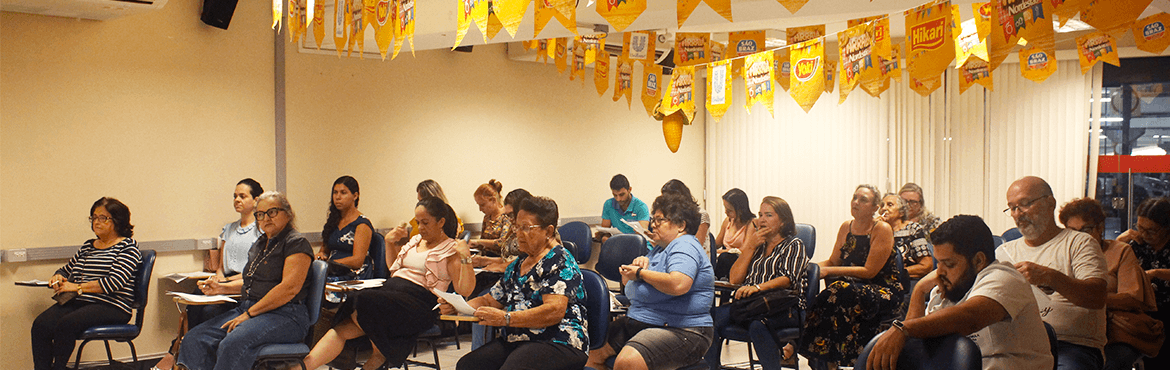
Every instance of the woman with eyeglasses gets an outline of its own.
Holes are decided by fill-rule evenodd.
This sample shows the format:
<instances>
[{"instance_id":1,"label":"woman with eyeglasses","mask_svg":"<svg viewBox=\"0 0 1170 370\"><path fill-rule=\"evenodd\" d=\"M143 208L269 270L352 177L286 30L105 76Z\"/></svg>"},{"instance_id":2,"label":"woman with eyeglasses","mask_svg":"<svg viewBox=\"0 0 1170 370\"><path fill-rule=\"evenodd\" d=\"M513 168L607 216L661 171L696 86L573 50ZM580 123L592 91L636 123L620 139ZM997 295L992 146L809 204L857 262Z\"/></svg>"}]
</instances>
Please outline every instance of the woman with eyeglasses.
<instances>
[{"instance_id":1,"label":"woman with eyeglasses","mask_svg":"<svg viewBox=\"0 0 1170 370\"><path fill-rule=\"evenodd\" d=\"M224 226L220 235L220 247L213 251L208 261L216 275L197 282L198 292L206 295L227 294L238 294L242 285L242 272L248 260L248 253L254 243L263 233L253 214L255 207L255 199L264 192L262 186L256 181L248 177L238 182L233 193L233 204L236 212L240 214L239 220L231 222ZM205 305L188 305L186 308L188 328L196 326L235 307L234 303ZM171 369L175 361L177 339L172 344L171 350L155 365L154 369Z\"/></svg>"},{"instance_id":2,"label":"woman with eyeglasses","mask_svg":"<svg viewBox=\"0 0 1170 370\"><path fill-rule=\"evenodd\" d=\"M1137 221L1132 234L1134 239L1129 243L1151 281L1158 308L1157 312L1149 312L1150 316L1165 323L1170 323L1170 247L1170 212L1170 199L1163 197L1147 199L1140 204L1136 213ZM1165 341L1157 357L1143 359L1147 369L1161 369L1170 368L1170 351L1165 343L1170 341Z\"/></svg>"},{"instance_id":3,"label":"woman with eyeglasses","mask_svg":"<svg viewBox=\"0 0 1170 370\"><path fill-rule=\"evenodd\" d=\"M583 368L586 362L589 343L585 327L586 312L584 304L586 299L582 275L574 258L554 237L557 225L558 209L554 200L544 197L531 197L521 202L515 226L519 249L523 254L507 267L502 278L490 289L489 293L468 301L469 305L476 309L474 316L480 319L480 324L501 328L503 333L496 339L462 357L458 362L457 370L534 369L566 370ZM440 307L444 314L457 314L452 306L444 302Z\"/></svg>"},{"instance_id":4,"label":"woman with eyeglasses","mask_svg":"<svg viewBox=\"0 0 1170 370\"><path fill-rule=\"evenodd\" d=\"M309 282L307 278L309 267L313 259L313 251L308 241L295 228L296 215L286 197L280 192L270 191L262 194L257 198L254 216L264 234L253 245L243 271L240 303L236 308L200 324L187 333L182 342L176 366L181 369L206 370L251 369L261 347L267 344L296 342L304 338L310 325L308 309L305 304Z\"/></svg>"},{"instance_id":5,"label":"woman with eyeglasses","mask_svg":"<svg viewBox=\"0 0 1170 370\"><path fill-rule=\"evenodd\" d=\"M693 196L689 188L681 181L677 179L672 179L663 185L661 189L661 194L677 194L682 196L691 198L699 207L700 219L698 228L695 234L695 236L703 246L705 251L709 255L710 250L713 246L709 245L707 236L709 232L710 222L709 214L699 203Z\"/></svg>"},{"instance_id":6,"label":"woman with eyeglasses","mask_svg":"<svg viewBox=\"0 0 1170 370\"><path fill-rule=\"evenodd\" d=\"M875 218L875 213L879 208L879 192L873 185L858 185L850 203L852 219L841 224L830 259L818 263L822 277L828 285L818 294L817 300L808 308L802 337L798 352L812 361L816 368L835 368L839 366L852 366L862 348L878 333L883 320L896 318L906 293L900 277L902 271L897 268L892 228L888 224Z\"/></svg>"},{"instance_id":7,"label":"woman with eyeglasses","mask_svg":"<svg viewBox=\"0 0 1170 370\"><path fill-rule=\"evenodd\" d=\"M34 368L38 370L65 369L77 337L88 328L98 325L124 324L130 320L135 287L135 274L142 260L136 241L132 239L133 231L128 207L116 199L103 196L91 206L89 221L96 238L85 241L75 255L48 280L60 303L51 306L40 314L33 323L31 333Z\"/></svg>"},{"instance_id":8,"label":"woman with eyeglasses","mask_svg":"<svg viewBox=\"0 0 1170 370\"><path fill-rule=\"evenodd\" d=\"M373 269L369 251L374 230L372 223L357 209L360 202L360 188L356 179L347 175L340 177L333 182L327 220L321 234L323 242L321 249L315 254L315 259L330 261L330 266L327 281L333 282L357 279L368 279L373 277ZM338 295L330 294L326 296L331 303L341 302Z\"/></svg>"},{"instance_id":9,"label":"woman with eyeglasses","mask_svg":"<svg viewBox=\"0 0 1170 370\"><path fill-rule=\"evenodd\" d=\"M627 315L612 322L608 328L607 336L605 345L589 353L588 366L600 370L608 369L605 361L616 354L614 369L675 369L699 363L712 342L714 331L710 310L714 297L714 275L712 266L694 235L699 225L698 207L692 199L676 194L660 195L652 204L652 219L654 248L645 256L635 258L631 264L620 266L620 272L630 304Z\"/></svg>"},{"instance_id":10,"label":"woman with eyeglasses","mask_svg":"<svg viewBox=\"0 0 1170 370\"><path fill-rule=\"evenodd\" d=\"M1063 205L1058 214L1060 222L1069 229L1089 234L1101 247L1106 259L1108 270L1105 306L1107 315L1111 316L1120 313L1144 316L1146 311L1153 311L1157 309L1153 288L1138 259L1130 245L1114 240L1103 240L1105 214L1099 202L1091 198L1079 198ZM1143 355L1136 346L1149 348L1141 341L1135 341L1133 335L1126 335L1128 328L1116 325L1107 325L1106 334L1108 341L1104 348L1105 356L1105 370L1115 370L1130 369L1135 361Z\"/></svg>"},{"instance_id":11,"label":"woman with eyeglasses","mask_svg":"<svg viewBox=\"0 0 1170 370\"><path fill-rule=\"evenodd\" d=\"M334 359L342 350L346 341L364 335L368 336L375 350L362 368L377 369L385 363L392 367L400 367L405 362L419 335L433 326L438 318L437 297L431 290L447 291L450 285L460 295L468 297L476 284L468 244L455 241L457 226L452 208L438 197L426 197L418 202L414 210L419 232L404 245L393 242L387 242L387 262L391 276L380 288L363 290L349 297L339 308L334 317L335 324L317 343L304 361L308 369L315 369ZM387 241L402 240L406 234L404 226L390 230Z\"/></svg>"}]
</instances>

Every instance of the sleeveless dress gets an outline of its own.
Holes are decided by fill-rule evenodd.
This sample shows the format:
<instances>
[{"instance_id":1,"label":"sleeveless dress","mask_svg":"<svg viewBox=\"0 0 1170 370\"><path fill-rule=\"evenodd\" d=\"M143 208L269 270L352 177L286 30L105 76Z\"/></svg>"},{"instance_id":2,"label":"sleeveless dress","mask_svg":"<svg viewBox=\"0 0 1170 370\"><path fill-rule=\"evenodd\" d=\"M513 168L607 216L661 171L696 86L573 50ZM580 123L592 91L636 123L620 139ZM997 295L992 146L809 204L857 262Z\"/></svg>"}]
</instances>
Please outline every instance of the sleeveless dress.
<instances>
[{"instance_id":1,"label":"sleeveless dress","mask_svg":"<svg viewBox=\"0 0 1170 370\"><path fill-rule=\"evenodd\" d=\"M376 232L372 225L371 221L362 214L357 219L341 228L331 233L325 241L331 252L329 259L335 260L352 257L354 252L354 244L357 226L365 224L371 231ZM342 281L346 281L356 279L369 279L373 277L372 258L372 253L368 250L362 267L347 274L334 274L335 269L331 269L327 281L331 282Z\"/></svg>"},{"instance_id":2,"label":"sleeveless dress","mask_svg":"<svg viewBox=\"0 0 1170 370\"><path fill-rule=\"evenodd\" d=\"M810 359L826 362L837 362L839 366L852 366L862 348L879 332L883 322L897 318L905 293L895 259L896 250L891 250L891 254L879 272L872 279L861 279L849 277L836 277L826 279L828 284L809 308L803 332L806 333L799 348L799 353ZM844 266L864 266L870 250L870 237L866 235L855 235L850 232L841 248L841 258Z\"/></svg>"}]
</instances>

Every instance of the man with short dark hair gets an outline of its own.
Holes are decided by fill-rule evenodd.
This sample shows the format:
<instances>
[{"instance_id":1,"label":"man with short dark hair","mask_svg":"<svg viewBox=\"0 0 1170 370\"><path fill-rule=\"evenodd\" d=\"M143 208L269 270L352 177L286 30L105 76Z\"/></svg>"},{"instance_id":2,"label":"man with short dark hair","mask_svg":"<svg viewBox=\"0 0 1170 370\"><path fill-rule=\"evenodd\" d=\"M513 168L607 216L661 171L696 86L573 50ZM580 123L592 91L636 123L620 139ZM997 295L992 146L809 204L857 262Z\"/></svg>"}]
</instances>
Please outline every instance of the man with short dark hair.
<instances>
[{"instance_id":1,"label":"man with short dark hair","mask_svg":"<svg viewBox=\"0 0 1170 370\"><path fill-rule=\"evenodd\" d=\"M1102 251L1095 240L1087 234L1057 226L1054 214L1056 203L1051 187L1041 178L1029 176L1013 182L1007 192L1008 208L1003 211L1011 216L1023 237L1003 244L996 252L997 259L1012 264L1033 286L1033 294L1039 306L1041 317L1054 328L1057 338L1057 364L1060 369L1101 369L1104 364L1103 348L1106 343L1106 314L1104 308L1107 289L1107 264Z\"/></svg>"},{"instance_id":2,"label":"man with short dark hair","mask_svg":"<svg viewBox=\"0 0 1170 370\"><path fill-rule=\"evenodd\" d=\"M1053 362L1046 331L1029 283L1013 266L996 261L995 248L989 228L979 216L959 215L941 224L931 235L935 243L935 256L939 261L938 269L922 279L912 294L909 311L904 322L896 320L891 328L881 335L867 359L868 369L894 369L906 337L927 338L953 334L966 335L977 344L981 351L983 369L1024 369L1035 370L1052 369Z\"/></svg>"},{"instance_id":3,"label":"man with short dark hair","mask_svg":"<svg viewBox=\"0 0 1170 370\"><path fill-rule=\"evenodd\" d=\"M613 197L605 202L602 212L601 227L613 227L624 233L635 233L634 229L627 225L621 220L636 221L645 229L649 226L650 212L648 205L631 194L632 189L628 180L623 174L616 174L609 183ZM610 235L598 232L597 238L603 242Z\"/></svg>"}]
</instances>

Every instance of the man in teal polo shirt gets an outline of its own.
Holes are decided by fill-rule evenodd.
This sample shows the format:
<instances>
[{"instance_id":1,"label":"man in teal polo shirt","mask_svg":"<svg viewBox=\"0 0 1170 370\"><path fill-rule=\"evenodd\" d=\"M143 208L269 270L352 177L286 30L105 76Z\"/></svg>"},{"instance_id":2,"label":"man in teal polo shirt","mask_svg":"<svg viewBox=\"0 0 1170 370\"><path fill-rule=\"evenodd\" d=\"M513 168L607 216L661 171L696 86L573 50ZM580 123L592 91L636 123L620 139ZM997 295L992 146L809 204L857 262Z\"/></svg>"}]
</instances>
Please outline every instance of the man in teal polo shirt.
<instances>
[{"instance_id":1,"label":"man in teal polo shirt","mask_svg":"<svg viewBox=\"0 0 1170 370\"><path fill-rule=\"evenodd\" d=\"M627 178L621 174L617 174L610 180L610 186L613 197L605 202L602 213L602 227L614 227L624 233L634 233L633 228L620 221L624 220L639 222L643 229L648 228L650 217L649 207L642 201L631 194L631 187ZM603 243L610 235L603 233L599 233L598 238Z\"/></svg>"}]
</instances>

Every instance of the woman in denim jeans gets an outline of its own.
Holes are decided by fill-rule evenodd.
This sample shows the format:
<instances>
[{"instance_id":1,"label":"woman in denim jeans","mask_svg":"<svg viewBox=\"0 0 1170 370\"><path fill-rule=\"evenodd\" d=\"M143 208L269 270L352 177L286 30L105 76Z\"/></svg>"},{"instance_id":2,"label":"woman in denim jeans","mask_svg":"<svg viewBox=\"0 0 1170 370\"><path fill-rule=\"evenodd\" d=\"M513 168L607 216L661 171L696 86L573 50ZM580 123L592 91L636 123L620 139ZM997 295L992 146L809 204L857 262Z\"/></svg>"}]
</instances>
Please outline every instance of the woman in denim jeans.
<instances>
[{"instance_id":1,"label":"woman in denim jeans","mask_svg":"<svg viewBox=\"0 0 1170 370\"><path fill-rule=\"evenodd\" d=\"M242 301L238 307L201 324L190 331L183 340L178 357L178 369L207 370L250 369L255 361L259 348L267 344L296 342L305 336L309 326L307 309L304 303L308 270L313 258L313 252L308 241L295 230L295 214L284 195L278 192L267 192L258 197L254 215L265 235L258 239L249 252L249 261L243 272Z\"/></svg>"}]
</instances>

